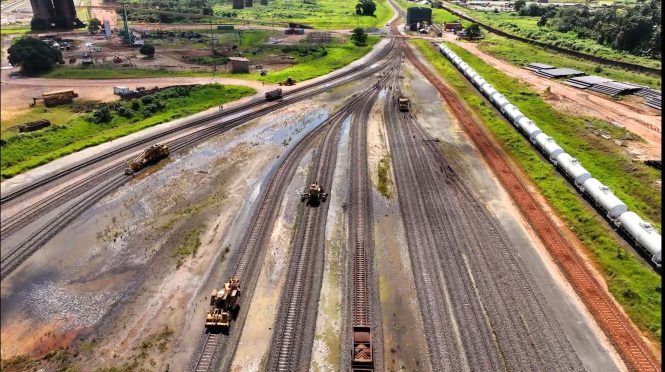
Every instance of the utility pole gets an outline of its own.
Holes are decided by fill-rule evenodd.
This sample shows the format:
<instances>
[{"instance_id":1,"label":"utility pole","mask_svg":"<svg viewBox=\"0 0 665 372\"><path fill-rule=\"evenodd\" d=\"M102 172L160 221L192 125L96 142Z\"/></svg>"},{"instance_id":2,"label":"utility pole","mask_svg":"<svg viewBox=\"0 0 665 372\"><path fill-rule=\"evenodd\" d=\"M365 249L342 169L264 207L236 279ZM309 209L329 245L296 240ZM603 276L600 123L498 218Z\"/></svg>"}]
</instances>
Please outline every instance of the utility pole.
<instances>
[{"instance_id":1,"label":"utility pole","mask_svg":"<svg viewBox=\"0 0 665 372\"><path fill-rule=\"evenodd\" d=\"M214 44L213 27L213 18L211 14L210 19L210 33L211 51L214 69L213 70L213 76L216 72L216 56ZM210 5L210 9L212 9L212 5Z\"/></svg>"},{"instance_id":2,"label":"utility pole","mask_svg":"<svg viewBox=\"0 0 665 372\"><path fill-rule=\"evenodd\" d=\"M130 36L127 18L126 8L126 4L124 3L122 4L123 14L123 18L124 36L124 40L126 44L131 46L132 44L131 36Z\"/></svg>"}]
</instances>

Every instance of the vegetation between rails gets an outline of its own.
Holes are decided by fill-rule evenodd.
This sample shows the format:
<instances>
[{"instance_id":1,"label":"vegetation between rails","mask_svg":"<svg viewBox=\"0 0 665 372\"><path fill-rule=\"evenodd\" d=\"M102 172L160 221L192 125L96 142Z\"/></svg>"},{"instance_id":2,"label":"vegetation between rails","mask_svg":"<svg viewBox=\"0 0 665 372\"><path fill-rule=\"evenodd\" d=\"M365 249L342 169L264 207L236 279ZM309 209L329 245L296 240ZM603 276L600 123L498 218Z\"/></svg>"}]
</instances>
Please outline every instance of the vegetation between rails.
<instances>
[{"instance_id":1,"label":"vegetation between rails","mask_svg":"<svg viewBox=\"0 0 665 372\"><path fill-rule=\"evenodd\" d=\"M389 154L386 154L378 163L377 167L378 179L378 190L384 197L388 198L392 198L391 186L390 171L390 165L391 163Z\"/></svg>"},{"instance_id":2,"label":"vegetation between rails","mask_svg":"<svg viewBox=\"0 0 665 372\"><path fill-rule=\"evenodd\" d=\"M549 51L543 48L509 39L493 34L486 34L486 38L478 43L480 49L501 59L506 60L515 66L522 67L529 63L536 62L545 63L559 67L567 67L576 69L584 72L590 75L596 75L605 77L620 81L630 82L651 87L657 89L661 89L661 82L659 76L648 75L612 67L608 66L600 66L593 62L575 58L559 53Z\"/></svg>"},{"instance_id":3,"label":"vegetation between rails","mask_svg":"<svg viewBox=\"0 0 665 372\"><path fill-rule=\"evenodd\" d=\"M198 250L201 244L200 235L204 230L205 226L199 226L189 231L185 236L183 240L178 247L175 252L173 256L176 260L176 269L180 268L185 261L188 257L195 257Z\"/></svg>"},{"instance_id":4,"label":"vegetation between rails","mask_svg":"<svg viewBox=\"0 0 665 372\"><path fill-rule=\"evenodd\" d=\"M107 104L94 103L87 108L81 103L55 108L35 108L25 116L19 116L13 120L16 124L40 118L40 112L56 112L59 121L54 122L52 126L35 132L25 133L18 133L11 131L2 131L2 156L0 160L0 168L3 178L9 178L27 170L38 166L60 157L82 149L112 140L148 127L208 109L255 93L254 89L246 87L214 84L188 87L186 95L174 96L170 93L179 88L170 88L155 94L132 100ZM2 128L10 126L3 122ZM96 110L91 114L84 112Z\"/></svg>"},{"instance_id":5,"label":"vegetation between rails","mask_svg":"<svg viewBox=\"0 0 665 372\"><path fill-rule=\"evenodd\" d=\"M589 209L552 166L536 153L532 146L484 100L477 93L447 60L426 41L413 41L418 49L479 117L507 151L531 179L566 224L588 248L589 255L605 277L609 290L626 311L629 316L646 335L660 346L661 326L661 286L660 277L631 254L613 237L596 212ZM613 152L603 156L586 141L575 137L574 130L586 119L569 117L555 112L541 101L538 95L523 88L515 81L457 47L448 45L461 57L511 100L528 116L532 117L543 130L551 132L554 127L562 129L556 136L559 143L574 156L580 155L581 160L601 181L610 184L608 177L610 166L626 164ZM630 181L634 167L624 170L619 169L614 180L620 176L625 181ZM616 164L606 164L613 157ZM625 192L621 197L628 202ZM636 204L635 199L630 198L630 202ZM504 89L508 83L511 89ZM569 125L571 129L562 128ZM660 202L651 205L659 206Z\"/></svg>"},{"instance_id":6,"label":"vegetation between rails","mask_svg":"<svg viewBox=\"0 0 665 372\"><path fill-rule=\"evenodd\" d=\"M515 13L507 12L497 12L483 11L465 8L446 2L446 6L466 14L476 20L511 34L572 50L584 53L619 61L627 62L654 68L661 68L660 60L634 55L613 49L609 46L598 44L595 40L580 38L575 31L561 32L547 26L538 26L540 17L519 16Z\"/></svg>"}]
</instances>

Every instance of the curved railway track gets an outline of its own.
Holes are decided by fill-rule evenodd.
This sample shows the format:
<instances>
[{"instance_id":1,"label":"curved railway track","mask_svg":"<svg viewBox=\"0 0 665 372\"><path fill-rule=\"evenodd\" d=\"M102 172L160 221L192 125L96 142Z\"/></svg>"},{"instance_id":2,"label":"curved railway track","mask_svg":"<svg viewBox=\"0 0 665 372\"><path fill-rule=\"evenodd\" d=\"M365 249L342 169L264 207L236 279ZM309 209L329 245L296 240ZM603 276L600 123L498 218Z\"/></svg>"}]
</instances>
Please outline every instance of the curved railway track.
<instances>
[{"instance_id":1,"label":"curved railway track","mask_svg":"<svg viewBox=\"0 0 665 372\"><path fill-rule=\"evenodd\" d=\"M200 118L191 121L185 124L133 142L104 153L92 157L72 166L42 178L19 189L10 192L0 198L0 205L5 205L10 202L15 201L21 197L72 174L119 154L146 146L158 141L169 135L198 126L212 123L224 117L251 109L266 103L264 99L258 99L248 103ZM303 93L312 88L323 87L323 92L336 86L350 82L351 80L340 81L340 79L351 76L363 70L382 59L389 53L393 46L392 42L364 63L339 73L334 73L330 76L315 82L291 90L282 94L286 98ZM263 112L267 113L283 106L279 106L280 101L273 105L278 107ZM305 96L301 96L300 100L306 99L316 92ZM367 73L361 75L366 76Z\"/></svg>"},{"instance_id":2,"label":"curved railway track","mask_svg":"<svg viewBox=\"0 0 665 372\"><path fill-rule=\"evenodd\" d=\"M318 138L343 116L347 115L348 107L361 97L357 97L330 117L321 125L313 130L295 145L274 169L273 173L269 177L269 182L258 201L240 245L238 256L230 276L241 279L243 291L243 298L251 298L255 288L261 261L266 252L273 226L279 212L279 206L290 181L293 177L302 158ZM205 334L201 343L201 351L192 362L191 369L197 371L207 371L209 367L202 367L202 365L215 365L228 370L241 332L234 332L233 329L241 330L246 319L249 301L246 306L241 306L230 333L217 338L210 338ZM205 356L209 354L204 350L214 350L211 357ZM383 69L385 65L380 65L378 70ZM212 360L208 364L207 359Z\"/></svg>"},{"instance_id":3,"label":"curved railway track","mask_svg":"<svg viewBox=\"0 0 665 372\"><path fill-rule=\"evenodd\" d=\"M79 181L57 192L51 197L34 206L28 207L15 215L3 219L3 223L0 227L2 240L54 209L61 206L76 197L92 190L103 190L107 195L130 178L123 175L122 182L109 181L122 174L123 161L121 160L84 179ZM383 65L373 67L365 70L344 80L322 85L316 84L317 88L300 95L285 98L269 106L234 119L202 128L197 131L166 142L172 153L196 145L246 122L276 110L319 94L338 86L366 77L382 69ZM86 208L71 208L62 213L66 218L57 217L44 223L41 228L13 247L8 255L2 259L3 270L0 276L2 280L33 253L77 216L95 203L84 203ZM385 57L392 47L392 41L386 48L379 53L377 57ZM101 194L95 192L96 197L95 202L101 199ZM107 153L107 157L114 156L117 152Z\"/></svg>"}]
</instances>

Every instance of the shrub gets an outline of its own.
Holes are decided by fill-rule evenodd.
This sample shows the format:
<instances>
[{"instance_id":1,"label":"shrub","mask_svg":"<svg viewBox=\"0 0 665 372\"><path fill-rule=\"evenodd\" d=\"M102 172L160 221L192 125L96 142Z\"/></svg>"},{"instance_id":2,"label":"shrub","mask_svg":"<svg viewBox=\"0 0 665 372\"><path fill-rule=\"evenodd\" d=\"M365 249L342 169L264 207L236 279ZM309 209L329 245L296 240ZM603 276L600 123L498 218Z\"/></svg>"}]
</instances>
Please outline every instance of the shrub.
<instances>
[{"instance_id":1,"label":"shrub","mask_svg":"<svg viewBox=\"0 0 665 372\"><path fill-rule=\"evenodd\" d=\"M104 106L94 112L93 114L92 121L97 124L103 123L107 123L111 121L113 117L113 115L111 111L107 106Z\"/></svg>"}]
</instances>

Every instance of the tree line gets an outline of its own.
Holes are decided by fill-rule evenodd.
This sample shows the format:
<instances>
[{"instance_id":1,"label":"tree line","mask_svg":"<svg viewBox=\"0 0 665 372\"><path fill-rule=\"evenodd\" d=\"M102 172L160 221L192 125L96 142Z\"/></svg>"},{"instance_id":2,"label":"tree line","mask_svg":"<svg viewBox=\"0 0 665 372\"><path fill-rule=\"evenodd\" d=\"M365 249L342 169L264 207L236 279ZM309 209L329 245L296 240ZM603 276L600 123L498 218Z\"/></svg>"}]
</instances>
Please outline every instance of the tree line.
<instances>
[{"instance_id":1,"label":"tree line","mask_svg":"<svg viewBox=\"0 0 665 372\"><path fill-rule=\"evenodd\" d=\"M524 0L517 0L514 5L516 10L520 16L539 16L538 27L547 25L554 30L562 32L573 32L580 38L593 39L599 44L608 46L616 50L625 51L632 54L654 58L661 58L661 0L650 0L624 9L614 6L593 9L586 5L559 7L538 5L533 3L527 6Z\"/></svg>"}]
</instances>

